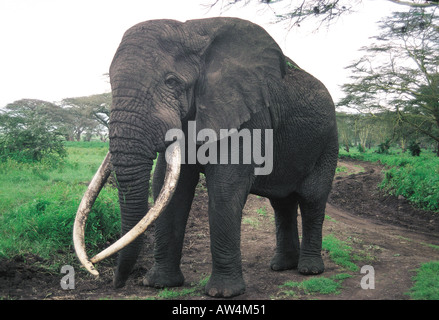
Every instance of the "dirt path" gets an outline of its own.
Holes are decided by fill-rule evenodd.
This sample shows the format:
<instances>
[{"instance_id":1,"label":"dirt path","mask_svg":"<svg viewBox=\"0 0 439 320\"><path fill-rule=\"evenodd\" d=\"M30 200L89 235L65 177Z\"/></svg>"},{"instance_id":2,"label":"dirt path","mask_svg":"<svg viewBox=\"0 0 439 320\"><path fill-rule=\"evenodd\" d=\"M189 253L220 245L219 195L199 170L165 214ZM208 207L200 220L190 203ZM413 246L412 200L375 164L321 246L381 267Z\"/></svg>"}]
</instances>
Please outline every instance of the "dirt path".
<instances>
[{"instance_id":1,"label":"dirt path","mask_svg":"<svg viewBox=\"0 0 439 320\"><path fill-rule=\"evenodd\" d=\"M422 263L433 260L439 260L439 249L431 245L439 246L439 215L414 209L405 200L387 196L379 192L377 187L382 177L382 167L375 164L343 160L338 164L347 170L337 175L327 208L324 230L324 237L332 235L349 245L356 257L354 261L359 268L365 265L373 266L375 273L375 289L365 290L361 288L361 280L365 275L358 271L349 271L334 263L327 252L323 252L326 271L322 276L328 277L347 272L351 277L343 281L342 287L337 294L309 294L297 289L293 295L288 295L282 285L289 280L299 282L311 278L298 274L297 270L275 272L270 270L269 263L275 247L274 219L272 209L267 199L250 195L243 214L242 239L243 273L247 284L246 294L235 298L240 300L279 299L410 299L407 293L413 285L414 270ZM111 286L112 264L111 260L97 266L102 275L99 280L92 279L76 265L75 289L66 291L60 289L60 281L64 274L49 274L36 265L45 263L30 255L27 259L16 259L0 262L0 298L7 299L130 299L163 298L167 293L166 298L208 300L198 283L210 273L211 262L209 246L209 234L207 218L207 196L205 186L200 182L188 224L182 261L182 270L187 280L183 288L165 292L139 285L142 277L151 266L153 239L150 232L140 260L125 289L113 290ZM185 289L192 291L195 295L170 296L170 292L181 292Z\"/></svg>"}]
</instances>

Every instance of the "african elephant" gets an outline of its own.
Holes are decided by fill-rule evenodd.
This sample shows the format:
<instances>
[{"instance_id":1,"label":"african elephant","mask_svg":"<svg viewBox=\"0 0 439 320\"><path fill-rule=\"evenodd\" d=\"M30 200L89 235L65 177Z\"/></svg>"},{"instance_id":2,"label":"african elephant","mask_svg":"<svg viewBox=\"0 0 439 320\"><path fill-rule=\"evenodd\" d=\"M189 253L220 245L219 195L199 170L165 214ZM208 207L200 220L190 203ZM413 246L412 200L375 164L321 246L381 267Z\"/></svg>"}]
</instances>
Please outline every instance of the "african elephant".
<instances>
[{"instance_id":1,"label":"african elephant","mask_svg":"<svg viewBox=\"0 0 439 320\"><path fill-rule=\"evenodd\" d=\"M338 143L334 104L324 85L284 56L280 48L264 29L248 21L222 17L181 22L170 20L155 20L139 23L126 31L109 68L113 99L110 118L110 143L109 154L93 180L79 208L75 224L74 238L79 258L90 271L97 274L92 264L120 249L114 280L114 287L124 286L140 252L144 230L155 220L154 265L144 279L144 285L156 287L182 286L184 279L180 265L186 223L200 174L205 175L208 192L208 208L212 261L212 272L205 291L209 296L229 297L241 294L245 291L241 262L240 233L242 211L249 193L269 198L275 212L276 249L271 262L271 270L297 269L301 274L319 274L325 270L321 254L322 228L326 203L337 163ZM90 260L85 254L83 232L86 218L92 203L112 169L118 184L123 239L129 238L126 243L118 242L103 255ZM267 150L270 145L273 166L268 173L255 174L263 165L254 159L250 161L227 162L237 151L243 160L246 152L244 142L228 153L217 155L219 161L189 161L205 144L218 145L232 139L232 134L224 135L221 130L246 130L254 140L253 147ZM205 142L198 140L192 150L173 147L173 160L166 161L165 155L170 146L180 145L182 141L190 145L192 139L206 128L217 135ZM158 152L158 156L153 178L153 195L156 201L147 215L150 172ZM177 144L164 138L171 129L179 130L184 134ZM297 222L298 206L302 217L302 237L300 246ZM190 125L196 129L191 134Z\"/></svg>"}]
</instances>

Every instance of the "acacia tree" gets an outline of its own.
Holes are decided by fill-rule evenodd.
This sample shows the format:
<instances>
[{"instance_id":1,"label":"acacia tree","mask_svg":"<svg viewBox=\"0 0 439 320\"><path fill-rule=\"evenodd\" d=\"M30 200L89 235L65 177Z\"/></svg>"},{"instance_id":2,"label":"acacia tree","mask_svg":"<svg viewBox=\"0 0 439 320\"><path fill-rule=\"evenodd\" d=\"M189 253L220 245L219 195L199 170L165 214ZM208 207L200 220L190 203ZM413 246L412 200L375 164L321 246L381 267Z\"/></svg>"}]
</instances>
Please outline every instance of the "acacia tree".
<instances>
[{"instance_id":1,"label":"acacia tree","mask_svg":"<svg viewBox=\"0 0 439 320\"><path fill-rule=\"evenodd\" d=\"M86 110L90 118L95 120L102 125L107 128L108 128L110 108L112 99L111 93L104 93L102 94L97 94L89 96L71 98L67 98L63 100L63 105L76 106L80 107Z\"/></svg>"},{"instance_id":2,"label":"acacia tree","mask_svg":"<svg viewBox=\"0 0 439 320\"><path fill-rule=\"evenodd\" d=\"M40 161L44 158L48 158L52 160L57 160L66 156L66 152L63 144L62 134L60 130L60 124L63 118L63 109L56 105L46 101L31 99L22 99L9 104L6 107L0 114L0 162L9 158L13 158L19 161Z\"/></svg>"},{"instance_id":3,"label":"acacia tree","mask_svg":"<svg viewBox=\"0 0 439 320\"><path fill-rule=\"evenodd\" d=\"M220 6L223 10L227 9L238 4L249 5L261 4L267 6L268 12L272 12L277 22L286 21L289 23L289 28L298 26L306 20L313 19L317 20L318 26L325 25L329 25L337 20L340 16L355 12L356 10L363 1L361 0L292 0L288 1L278 0L211 0L207 6L210 7ZM416 8L436 7L439 6L439 0L386 0L401 5Z\"/></svg>"},{"instance_id":4,"label":"acacia tree","mask_svg":"<svg viewBox=\"0 0 439 320\"><path fill-rule=\"evenodd\" d=\"M99 94L88 96L71 98L67 98L62 101L62 103L66 109L70 114L70 118L69 122L71 126L71 130L74 134L73 136L75 140L79 141L84 133L85 135L85 139L89 141L94 132L100 136L101 140L105 140L108 136L109 111L111 104L111 93L105 93L103 94Z\"/></svg>"},{"instance_id":5,"label":"acacia tree","mask_svg":"<svg viewBox=\"0 0 439 320\"><path fill-rule=\"evenodd\" d=\"M355 133L353 129L351 129L355 126L353 125L354 121L351 115L343 112L337 112L336 118L337 120L337 124L339 140L339 144L343 146L346 151L349 152L352 144L352 141L355 137Z\"/></svg>"},{"instance_id":6,"label":"acacia tree","mask_svg":"<svg viewBox=\"0 0 439 320\"><path fill-rule=\"evenodd\" d=\"M418 132L436 141L439 150L439 17L436 10L428 10L424 8L414 8L406 12L397 12L380 23L381 34L375 37L376 42L372 45L362 49L366 53L360 60L346 67L352 71L351 82L342 86L345 96L338 104L338 106L345 106L361 112L374 114L388 110L394 110L398 121L408 124Z\"/></svg>"}]
</instances>

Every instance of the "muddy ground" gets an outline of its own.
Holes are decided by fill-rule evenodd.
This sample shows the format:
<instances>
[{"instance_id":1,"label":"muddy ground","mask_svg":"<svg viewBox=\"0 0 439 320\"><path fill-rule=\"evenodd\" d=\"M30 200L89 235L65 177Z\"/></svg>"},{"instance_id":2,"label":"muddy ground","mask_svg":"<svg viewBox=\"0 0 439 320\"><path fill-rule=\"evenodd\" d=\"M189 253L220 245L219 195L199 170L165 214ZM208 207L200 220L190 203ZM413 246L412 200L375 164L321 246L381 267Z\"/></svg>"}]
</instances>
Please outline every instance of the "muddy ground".
<instances>
[{"instance_id":1,"label":"muddy ground","mask_svg":"<svg viewBox=\"0 0 439 320\"><path fill-rule=\"evenodd\" d=\"M355 255L354 261L359 268L365 265L373 266L375 273L375 289L365 290L361 288L361 280L365 275L358 271L349 271L331 261L328 252L323 251L326 270L322 276L329 277L346 272L352 276L343 281L341 290L335 294L309 294L301 290L296 290L293 296L287 295L281 285L288 281L300 282L311 277L301 275L295 270L276 272L270 270L269 264L275 248L275 239L273 211L267 199L250 195L243 214L242 239L243 272L247 286L246 293L236 298L240 300L279 299L323 299L344 300L361 299L400 300L411 299L407 293L413 285L414 272L422 263L433 260L439 260L439 248L430 245L439 246L439 214L415 209L404 199L383 194L377 187L382 179L383 166L344 159L338 164L347 168L347 172L337 174L327 207L324 229L324 236L331 234L351 246ZM114 290L111 285L113 259L96 265L102 276L97 281L75 264L75 290L62 290L60 282L64 274L47 272L43 267L46 262L35 255L0 261L0 299L47 299L51 300L118 299L162 299L165 295L161 290L140 286L142 277L152 265L153 237L149 231L141 258L125 288ZM192 289L192 294L181 295L173 298L208 300L198 283L210 274L211 262L209 247L209 233L207 217L207 196L205 186L200 182L188 223L182 261L182 270L186 279L183 289ZM178 288L172 292L181 292Z\"/></svg>"}]
</instances>

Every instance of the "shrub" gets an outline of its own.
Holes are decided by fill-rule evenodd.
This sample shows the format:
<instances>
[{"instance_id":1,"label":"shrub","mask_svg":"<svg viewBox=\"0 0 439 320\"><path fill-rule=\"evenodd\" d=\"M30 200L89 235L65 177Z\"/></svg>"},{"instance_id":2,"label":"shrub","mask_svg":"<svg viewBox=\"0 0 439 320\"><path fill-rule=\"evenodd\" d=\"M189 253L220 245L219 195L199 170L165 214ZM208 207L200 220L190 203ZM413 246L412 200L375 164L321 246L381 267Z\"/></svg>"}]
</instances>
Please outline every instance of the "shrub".
<instances>
[{"instance_id":1,"label":"shrub","mask_svg":"<svg viewBox=\"0 0 439 320\"><path fill-rule=\"evenodd\" d=\"M25 114L18 114L15 112L9 111L0 115L0 161L4 161L9 158L13 159L20 162L36 162L44 160L51 162L57 162L62 159L67 155L63 142L63 138L60 132L55 128L50 125L46 117L29 112Z\"/></svg>"},{"instance_id":2,"label":"shrub","mask_svg":"<svg viewBox=\"0 0 439 320\"><path fill-rule=\"evenodd\" d=\"M360 160L374 162L378 161L387 167L384 173L384 178L380 185L380 187L390 194L397 196L402 195L409 201L418 207L425 210L439 211L439 157L432 153L427 151L423 152L419 156L413 157L406 153L400 153L399 150L393 150L387 154L380 154L376 152L367 152L363 153L355 152L347 153L342 149L340 149L340 156Z\"/></svg>"},{"instance_id":3,"label":"shrub","mask_svg":"<svg viewBox=\"0 0 439 320\"><path fill-rule=\"evenodd\" d=\"M413 141L409 144L408 148L410 151L412 156L419 156L421 152L421 149L419 143Z\"/></svg>"},{"instance_id":4,"label":"shrub","mask_svg":"<svg viewBox=\"0 0 439 320\"><path fill-rule=\"evenodd\" d=\"M390 141L388 138L386 141L380 144L379 144L378 148L377 153L382 154L388 154L389 152L390 145Z\"/></svg>"}]
</instances>

